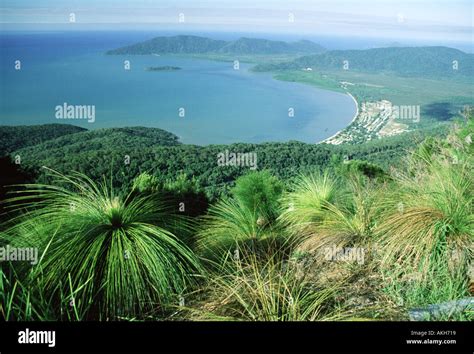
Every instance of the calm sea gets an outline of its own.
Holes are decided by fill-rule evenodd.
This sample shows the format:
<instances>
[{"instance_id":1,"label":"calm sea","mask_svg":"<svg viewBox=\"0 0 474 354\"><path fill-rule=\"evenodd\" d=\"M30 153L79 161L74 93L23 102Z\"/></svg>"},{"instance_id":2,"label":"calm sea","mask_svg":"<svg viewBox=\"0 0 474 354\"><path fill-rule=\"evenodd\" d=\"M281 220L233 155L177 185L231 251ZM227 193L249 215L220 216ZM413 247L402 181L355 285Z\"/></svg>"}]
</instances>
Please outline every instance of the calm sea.
<instances>
[{"instance_id":1,"label":"calm sea","mask_svg":"<svg viewBox=\"0 0 474 354\"><path fill-rule=\"evenodd\" d=\"M232 63L164 56L108 56L103 53L108 50L154 37L158 33L134 32L8 32L0 35L0 125L23 125L51 123L69 123L92 129L107 127L137 126L158 127L172 132L179 136L182 142L204 145L221 143L283 141L295 140L307 142L318 142L330 136L347 125L355 115L355 105L350 96L318 89L302 84L282 82L272 79L270 75L249 72L250 65L241 63L240 70L234 70ZM59 120L55 118L55 107L65 103L72 105L86 105L95 106L95 123L88 123L84 120ZM144 71L148 66L180 66L180 71L160 72ZM124 70L124 60L130 60L130 70ZM15 70L15 60L21 61L21 70Z\"/></svg>"}]
</instances>

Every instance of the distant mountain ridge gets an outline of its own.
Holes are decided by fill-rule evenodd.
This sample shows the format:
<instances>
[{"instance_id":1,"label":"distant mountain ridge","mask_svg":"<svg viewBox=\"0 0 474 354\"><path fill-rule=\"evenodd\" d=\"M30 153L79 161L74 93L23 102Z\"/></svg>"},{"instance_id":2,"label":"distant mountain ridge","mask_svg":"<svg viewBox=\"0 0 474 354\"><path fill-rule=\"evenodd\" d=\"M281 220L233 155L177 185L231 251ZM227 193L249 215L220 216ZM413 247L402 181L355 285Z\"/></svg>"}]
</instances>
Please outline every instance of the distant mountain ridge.
<instances>
[{"instance_id":1,"label":"distant mountain ridge","mask_svg":"<svg viewBox=\"0 0 474 354\"><path fill-rule=\"evenodd\" d=\"M465 77L474 76L474 54L469 54L457 49L441 46L415 47L397 46L356 50L333 50L327 51L320 45L307 40L302 40L295 42L288 42L245 37L232 41L218 40L190 35L180 35L169 37L158 37L139 43L108 51L109 55L185 54L257 55L296 54L301 56L291 61L274 64L260 64L254 67L255 71L299 70L309 68L316 70L342 70L345 63L347 70L375 73L391 73L402 76L429 77Z\"/></svg>"},{"instance_id":2,"label":"distant mountain ridge","mask_svg":"<svg viewBox=\"0 0 474 354\"><path fill-rule=\"evenodd\" d=\"M306 68L310 68L314 70L350 70L366 72L389 72L404 76L467 76L474 76L474 54L469 54L453 48L438 46L430 47L398 47L376 48L361 50L334 50L314 55L304 56L289 62L274 64L263 64L255 66L254 71L265 71L296 70Z\"/></svg>"},{"instance_id":3,"label":"distant mountain ridge","mask_svg":"<svg viewBox=\"0 0 474 354\"><path fill-rule=\"evenodd\" d=\"M273 41L272 40L248 38L243 37L235 41L230 42L223 47L219 49L219 53L236 54L282 54L286 53L290 54L295 53L321 53L325 51L325 49L316 43L306 40L302 40L295 42Z\"/></svg>"},{"instance_id":4,"label":"distant mountain ridge","mask_svg":"<svg viewBox=\"0 0 474 354\"><path fill-rule=\"evenodd\" d=\"M246 38L244 37L234 41L215 40L203 37L188 35L179 35L170 37L157 37L146 41L131 45L108 51L106 54L113 55L122 55L126 54L131 55L168 54L199 54L210 53L233 54L314 54L325 52L325 49L316 43L306 40L302 40L295 42L276 41L264 39Z\"/></svg>"}]
</instances>

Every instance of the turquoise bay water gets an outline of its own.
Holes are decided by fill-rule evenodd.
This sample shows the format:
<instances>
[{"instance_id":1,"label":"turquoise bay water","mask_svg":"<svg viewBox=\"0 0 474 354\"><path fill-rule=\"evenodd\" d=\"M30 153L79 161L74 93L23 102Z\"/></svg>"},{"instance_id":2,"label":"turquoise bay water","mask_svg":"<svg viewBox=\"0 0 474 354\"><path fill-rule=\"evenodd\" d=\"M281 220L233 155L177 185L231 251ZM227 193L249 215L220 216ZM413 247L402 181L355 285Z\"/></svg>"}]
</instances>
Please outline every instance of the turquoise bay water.
<instances>
[{"instance_id":1,"label":"turquoise bay water","mask_svg":"<svg viewBox=\"0 0 474 354\"><path fill-rule=\"evenodd\" d=\"M240 70L234 70L232 63L166 56L104 56L106 50L150 38L157 34L136 33L86 32L10 33L0 35L1 79L0 90L0 125L14 125L56 123L69 123L92 129L107 127L137 126L158 127L172 132L179 136L182 142L204 145L221 143L283 141L296 140L311 143L323 140L349 124L355 113L355 104L349 96L319 89L302 84L282 82L272 79L270 74L257 74L249 71L250 65L241 63ZM59 120L55 118L55 107L66 102L70 105L95 105L95 123L89 123L85 120ZM179 71L161 72L144 71L149 66L169 66L181 67ZM15 60L21 60L22 70L16 71L14 67ZM124 60L130 60L131 70L124 70ZM185 117L179 117L180 108L185 108ZM289 117L289 108L294 108L294 117Z\"/></svg>"}]
</instances>

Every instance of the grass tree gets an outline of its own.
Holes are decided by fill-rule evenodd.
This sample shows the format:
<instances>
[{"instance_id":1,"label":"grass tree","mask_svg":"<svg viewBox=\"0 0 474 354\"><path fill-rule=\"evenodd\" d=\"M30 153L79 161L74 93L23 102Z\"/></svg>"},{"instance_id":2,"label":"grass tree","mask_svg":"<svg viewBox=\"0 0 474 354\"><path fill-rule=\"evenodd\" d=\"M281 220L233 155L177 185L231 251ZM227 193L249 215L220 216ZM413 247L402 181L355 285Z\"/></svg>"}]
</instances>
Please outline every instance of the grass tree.
<instances>
[{"instance_id":1,"label":"grass tree","mask_svg":"<svg viewBox=\"0 0 474 354\"><path fill-rule=\"evenodd\" d=\"M225 258L230 254L234 255L237 252L250 250L257 253L266 254L279 250L285 245L291 244L285 235L284 231L276 220L279 210L279 199L283 190L283 186L281 182L267 171L261 172L252 172L239 178L233 191L231 198L222 200L210 207L208 214L202 218L201 226L198 233L198 242L200 251L204 257L213 260Z\"/></svg>"},{"instance_id":2,"label":"grass tree","mask_svg":"<svg viewBox=\"0 0 474 354\"><path fill-rule=\"evenodd\" d=\"M474 181L472 171L472 156L469 152L470 143L451 133L447 140L438 144L431 142L434 147L429 150L418 151L412 156L409 171L405 173L399 173L396 178L397 191L387 197L387 206L378 227L378 232L382 248L381 259L387 282L387 290L407 306L417 306L457 299L468 295L469 268L472 264L474 248Z\"/></svg>"},{"instance_id":3,"label":"grass tree","mask_svg":"<svg viewBox=\"0 0 474 354\"><path fill-rule=\"evenodd\" d=\"M302 176L293 191L284 197L284 204L289 206L280 218L299 239L299 248L304 251L315 252L321 251L326 247L340 247L358 245L366 246L371 241L379 208L379 191L372 182L359 176L348 178L345 184L326 173L317 175Z\"/></svg>"},{"instance_id":4,"label":"grass tree","mask_svg":"<svg viewBox=\"0 0 474 354\"><path fill-rule=\"evenodd\" d=\"M260 171L256 172L252 172L237 179L235 187L231 191L233 197L249 210L257 214L259 223L264 224L270 223L275 220L278 215L279 209L279 199L284 189L282 182L268 171Z\"/></svg>"},{"instance_id":5,"label":"grass tree","mask_svg":"<svg viewBox=\"0 0 474 354\"><path fill-rule=\"evenodd\" d=\"M286 239L285 233L278 225L274 226L264 225L258 222L259 217L257 213L243 206L240 202L233 199L219 201L216 205L211 206L207 215L203 217L197 236L198 242L198 249L200 253L204 258L215 261L220 260L224 260L230 257L239 257L239 254L244 254L248 251L264 254L268 254L281 249L285 244L289 245L290 241Z\"/></svg>"},{"instance_id":6,"label":"grass tree","mask_svg":"<svg viewBox=\"0 0 474 354\"><path fill-rule=\"evenodd\" d=\"M397 181L398 189L394 199L390 200L392 207L386 209L378 229L384 251L383 263L387 265L398 264L408 271L419 272L422 277L426 277L434 267L443 264L447 265L457 258L458 266L465 265L473 251L474 228L473 179L469 166L459 161L454 163L448 159L435 159L431 161L425 161L425 166L419 171L412 171L413 175L399 175Z\"/></svg>"},{"instance_id":7,"label":"grass tree","mask_svg":"<svg viewBox=\"0 0 474 354\"><path fill-rule=\"evenodd\" d=\"M165 305L196 282L196 276L201 270L200 264L190 249L175 235L166 228L172 224L175 231L178 224L174 215L164 203L155 197L132 194L122 197L116 195L108 182L96 183L84 175L75 172L68 176L50 170L56 181L51 185L31 184L10 199L9 204L17 212L22 212L15 220L16 224L6 232L6 241L14 245L26 245L38 247L42 256L38 265L34 266L34 272L28 271L29 276L41 280L40 287L45 296L56 297L56 310L62 313L69 310L68 306L83 314L85 318L108 319L140 317Z\"/></svg>"}]
</instances>

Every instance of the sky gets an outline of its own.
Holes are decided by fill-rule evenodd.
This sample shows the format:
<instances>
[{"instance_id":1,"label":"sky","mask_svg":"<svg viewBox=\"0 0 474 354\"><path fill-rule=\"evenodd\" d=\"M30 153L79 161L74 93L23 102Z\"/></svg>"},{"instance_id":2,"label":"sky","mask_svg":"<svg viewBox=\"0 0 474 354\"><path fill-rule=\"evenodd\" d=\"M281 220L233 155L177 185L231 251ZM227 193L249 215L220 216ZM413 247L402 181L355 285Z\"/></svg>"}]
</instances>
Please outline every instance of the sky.
<instances>
[{"instance_id":1,"label":"sky","mask_svg":"<svg viewBox=\"0 0 474 354\"><path fill-rule=\"evenodd\" d=\"M378 37L401 39L430 39L472 42L474 9L473 0L230 0L40 0L0 0L0 24L2 29L31 28L72 28L91 29L98 28L165 29L233 31L259 33L314 34L325 35ZM75 22L70 21L70 13L74 14Z\"/></svg>"}]
</instances>

